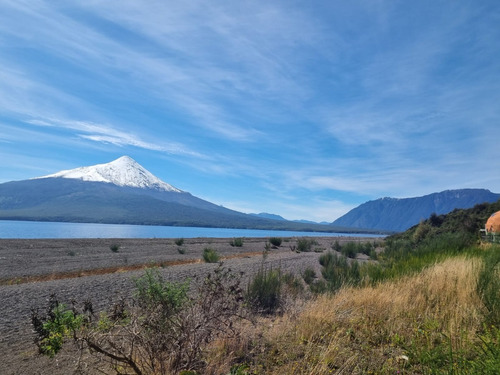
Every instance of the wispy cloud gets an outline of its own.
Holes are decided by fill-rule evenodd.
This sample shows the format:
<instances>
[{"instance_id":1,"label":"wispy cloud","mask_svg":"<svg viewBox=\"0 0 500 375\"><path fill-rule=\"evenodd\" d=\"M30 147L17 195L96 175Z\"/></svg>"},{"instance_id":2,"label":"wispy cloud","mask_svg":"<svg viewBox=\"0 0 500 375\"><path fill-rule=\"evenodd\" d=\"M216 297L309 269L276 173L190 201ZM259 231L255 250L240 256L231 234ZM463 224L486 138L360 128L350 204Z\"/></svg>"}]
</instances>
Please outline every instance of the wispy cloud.
<instances>
[{"instance_id":1,"label":"wispy cloud","mask_svg":"<svg viewBox=\"0 0 500 375\"><path fill-rule=\"evenodd\" d=\"M200 158L207 158L200 153L190 150L182 145L173 143L169 144L160 144L143 141L140 137L129 132L118 130L108 125L99 124L81 121L74 121L51 119L42 120L38 119L26 120L27 123L38 126L62 128L75 130L79 137L96 142L111 144L118 146L132 146L149 150L181 155L185 155ZM81 134L82 132L87 134Z\"/></svg>"},{"instance_id":2,"label":"wispy cloud","mask_svg":"<svg viewBox=\"0 0 500 375\"><path fill-rule=\"evenodd\" d=\"M16 16L4 25L4 31L9 32L10 23L22 23L23 19L29 18L35 31L27 35L22 32L17 37L35 43L74 65L83 68L91 64L97 77L123 86L123 82L116 79L124 73L130 78L131 89L144 90L156 95L156 100L165 102L193 119L190 125L205 129L214 137L221 136L232 140L250 142L263 141L266 127L261 118L286 120L286 116L280 119L279 113L298 112L303 100L312 97L313 92L303 79L302 65L306 63L293 49L297 44L315 53L323 48L320 42L326 35L311 27L309 20L293 9L284 14L279 7L263 6L256 12L254 7L226 6L167 6L158 3L148 8L132 1L110 11L104 3L90 3L80 8L60 7L43 3L10 3L16 10ZM128 44L116 39L110 31L113 27L119 27L143 41L155 46L153 51ZM100 19L110 24L94 28ZM42 87L30 97L47 91ZM234 114L234 108L240 109L238 114Z\"/></svg>"},{"instance_id":3,"label":"wispy cloud","mask_svg":"<svg viewBox=\"0 0 500 375\"><path fill-rule=\"evenodd\" d=\"M186 115L194 118L192 124L233 140L254 140L256 133L247 123L243 126L236 123L238 117L227 117L227 111L221 108L213 96L213 86L218 84L217 76L223 76L223 71L207 68L211 64L200 62L194 63L196 57L187 55L177 61L152 55L141 50L135 50L82 22L77 22L63 10L45 3L31 4L14 4L18 16L3 26L3 32L8 32L9 23L20 22L28 17L35 31L37 48L44 47L55 55L82 69L91 63L94 68L93 74L103 79L123 85L124 81L117 81L118 75L127 74L131 79L129 89L146 90L151 94L156 94L156 100L172 104ZM15 37L33 40L32 36L21 33ZM26 84L33 84L28 73L24 73ZM42 93L49 91L39 83L35 83ZM223 98L229 96L221 90L218 96ZM171 49L171 45L161 45L167 51ZM23 95L28 94L24 90ZM29 99L35 99L34 95Z\"/></svg>"}]
</instances>

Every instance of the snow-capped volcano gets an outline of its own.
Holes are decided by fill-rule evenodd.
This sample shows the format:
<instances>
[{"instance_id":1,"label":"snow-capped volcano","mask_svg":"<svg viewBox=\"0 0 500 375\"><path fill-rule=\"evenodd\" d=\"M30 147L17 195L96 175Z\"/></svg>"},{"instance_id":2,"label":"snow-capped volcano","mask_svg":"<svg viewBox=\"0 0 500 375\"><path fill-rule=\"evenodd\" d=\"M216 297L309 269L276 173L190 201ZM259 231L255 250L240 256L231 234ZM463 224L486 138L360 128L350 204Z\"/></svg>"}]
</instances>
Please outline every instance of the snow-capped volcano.
<instances>
[{"instance_id":1,"label":"snow-capped volcano","mask_svg":"<svg viewBox=\"0 0 500 375\"><path fill-rule=\"evenodd\" d=\"M36 179L47 178L59 178L78 179L84 181L102 182L109 183L124 187L145 188L169 192L183 192L169 184L164 182L143 167L134 160L128 156L123 156L109 163L76 168L71 170L65 170L49 175L39 177Z\"/></svg>"}]
</instances>

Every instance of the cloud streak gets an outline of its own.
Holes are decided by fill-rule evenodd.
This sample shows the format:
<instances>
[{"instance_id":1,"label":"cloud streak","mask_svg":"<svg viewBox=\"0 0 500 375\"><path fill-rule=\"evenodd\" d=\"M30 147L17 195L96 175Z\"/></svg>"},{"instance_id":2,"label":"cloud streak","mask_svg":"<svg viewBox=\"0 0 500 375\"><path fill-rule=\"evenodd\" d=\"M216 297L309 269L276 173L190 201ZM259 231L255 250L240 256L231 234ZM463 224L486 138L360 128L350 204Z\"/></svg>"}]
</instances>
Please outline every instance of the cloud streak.
<instances>
[{"instance_id":1,"label":"cloud streak","mask_svg":"<svg viewBox=\"0 0 500 375\"><path fill-rule=\"evenodd\" d=\"M144 141L139 137L128 132L124 132L107 125L81 121L73 121L50 119L46 120L35 119L26 121L26 122L33 125L47 127L54 127L75 130L80 138L102 143L111 144L122 147L125 146L131 146L145 149L153 151L158 151L173 154L189 156L203 159L207 157L197 152L190 150L184 146L179 144L158 144ZM81 135L81 132L86 133Z\"/></svg>"}]
</instances>

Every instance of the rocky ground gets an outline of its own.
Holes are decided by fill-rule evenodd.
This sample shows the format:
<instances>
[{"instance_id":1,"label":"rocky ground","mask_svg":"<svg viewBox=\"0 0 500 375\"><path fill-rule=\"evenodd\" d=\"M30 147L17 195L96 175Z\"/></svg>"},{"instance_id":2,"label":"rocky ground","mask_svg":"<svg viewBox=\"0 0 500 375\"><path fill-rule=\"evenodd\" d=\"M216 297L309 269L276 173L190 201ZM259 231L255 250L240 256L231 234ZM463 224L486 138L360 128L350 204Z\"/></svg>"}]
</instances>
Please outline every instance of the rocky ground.
<instances>
[{"instance_id":1,"label":"rocky ground","mask_svg":"<svg viewBox=\"0 0 500 375\"><path fill-rule=\"evenodd\" d=\"M285 239L279 248L271 249L267 257L263 257L267 238L245 238L242 248L230 246L231 239L216 239L208 238L186 239L180 247L172 239L82 239L18 240L0 239L0 374L10 375L33 374L69 374L73 371L75 359L69 355L50 359L38 356L33 340L30 319L31 308L45 307L51 294L56 294L60 302L92 300L97 309L102 309L111 302L131 296L133 286L133 278L142 275L144 266L161 265L161 271L166 279L178 281L203 277L218 265L205 263L201 260L203 249L208 247L217 251L221 256L225 266L238 273L243 273L244 282L263 266L277 268L298 274L307 267L316 268L318 275L320 270L318 259L321 251L330 250L334 242L374 240L368 238L322 237L314 238L317 243L312 252L300 253L292 251L298 242L296 238Z\"/></svg>"}]
</instances>

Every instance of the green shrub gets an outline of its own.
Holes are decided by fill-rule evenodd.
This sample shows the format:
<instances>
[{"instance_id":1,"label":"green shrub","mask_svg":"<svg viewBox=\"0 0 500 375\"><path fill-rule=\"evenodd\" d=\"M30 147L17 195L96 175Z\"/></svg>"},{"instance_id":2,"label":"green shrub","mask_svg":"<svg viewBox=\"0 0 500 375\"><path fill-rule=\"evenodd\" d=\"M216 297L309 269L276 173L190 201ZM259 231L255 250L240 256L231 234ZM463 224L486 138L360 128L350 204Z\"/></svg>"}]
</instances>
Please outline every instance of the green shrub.
<instances>
[{"instance_id":1,"label":"green shrub","mask_svg":"<svg viewBox=\"0 0 500 375\"><path fill-rule=\"evenodd\" d=\"M336 242L332 245L333 250L340 252L345 256L349 258L355 258L358 253L361 253L369 256L376 246L375 241L373 244L369 242L357 242L351 241L347 242L342 245L340 245L338 241L334 241Z\"/></svg>"},{"instance_id":2,"label":"green shrub","mask_svg":"<svg viewBox=\"0 0 500 375\"><path fill-rule=\"evenodd\" d=\"M189 280L182 283L169 282L164 280L160 272L157 268L152 268L150 269L146 269L144 275L135 280L135 289L136 287L135 297L139 305L145 308L153 308L156 306L161 306L163 313L171 315L178 313L182 308L188 297L187 293L189 289Z\"/></svg>"},{"instance_id":3,"label":"green shrub","mask_svg":"<svg viewBox=\"0 0 500 375\"><path fill-rule=\"evenodd\" d=\"M336 251L340 252L341 248L341 246L339 242L338 241L337 239L332 246L332 248Z\"/></svg>"},{"instance_id":4,"label":"green shrub","mask_svg":"<svg viewBox=\"0 0 500 375\"><path fill-rule=\"evenodd\" d=\"M305 283L309 285L311 285L314 281L316 278L316 272L311 268L309 267L305 269L302 275L303 278Z\"/></svg>"},{"instance_id":5,"label":"green shrub","mask_svg":"<svg viewBox=\"0 0 500 375\"><path fill-rule=\"evenodd\" d=\"M182 246L183 245L185 240L183 239L185 238L180 238L175 240L175 244L178 246Z\"/></svg>"},{"instance_id":6,"label":"green shrub","mask_svg":"<svg viewBox=\"0 0 500 375\"><path fill-rule=\"evenodd\" d=\"M236 247L242 247L243 245L243 238L234 238L230 243L231 246Z\"/></svg>"},{"instance_id":7,"label":"green shrub","mask_svg":"<svg viewBox=\"0 0 500 375\"><path fill-rule=\"evenodd\" d=\"M113 244L111 245L110 246L110 250L115 253L117 253L119 251L120 247L120 245L118 244Z\"/></svg>"},{"instance_id":8,"label":"green shrub","mask_svg":"<svg viewBox=\"0 0 500 375\"><path fill-rule=\"evenodd\" d=\"M178 248L177 250L179 254L185 254L186 252L187 251L183 248L179 247Z\"/></svg>"},{"instance_id":9,"label":"green shrub","mask_svg":"<svg viewBox=\"0 0 500 375\"><path fill-rule=\"evenodd\" d=\"M37 308L32 311L31 320L36 336L35 340L40 354L46 355L53 358L62 348L65 340L71 338L75 331L79 329L83 322L83 316L77 314L65 305L58 302L53 294L50 298L46 316L42 316Z\"/></svg>"},{"instance_id":10,"label":"green shrub","mask_svg":"<svg viewBox=\"0 0 500 375\"><path fill-rule=\"evenodd\" d=\"M215 249L209 248L205 248L203 252L203 258L206 263L214 263L218 262L220 258L218 254Z\"/></svg>"},{"instance_id":11,"label":"green shrub","mask_svg":"<svg viewBox=\"0 0 500 375\"><path fill-rule=\"evenodd\" d=\"M323 267L322 271L322 275L326 281L328 290L334 292L345 285L358 285L361 280L361 274L359 264L355 261L350 262L344 257L340 257L330 251L320 256L319 261Z\"/></svg>"},{"instance_id":12,"label":"green shrub","mask_svg":"<svg viewBox=\"0 0 500 375\"><path fill-rule=\"evenodd\" d=\"M300 293L302 293L304 289L303 282L292 273L291 272L287 272L287 273L282 274L282 280L284 289L282 292L283 295L287 295L285 294L291 295L294 299L298 297Z\"/></svg>"},{"instance_id":13,"label":"green shrub","mask_svg":"<svg viewBox=\"0 0 500 375\"><path fill-rule=\"evenodd\" d=\"M328 292L328 288L327 283L323 280L316 280L310 284L309 287L311 292L315 294L320 294Z\"/></svg>"},{"instance_id":14,"label":"green shrub","mask_svg":"<svg viewBox=\"0 0 500 375\"><path fill-rule=\"evenodd\" d=\"M377 246L376 243L364 242L366 243L358 243L358 252L369 256L376 247Z\"/></svg>"},{"instance_id":15,"label":"green shrub","mask_svg":"<svg viewBox=\"0 0 500 375\"><path fill-rule=\"evenodd\" d=\"M276 247L280 247L282 243L282 238L278 237L272 237L268 239L271 244L272 245Z\"/></svg>"},{"instance_id":16,"label":"green shrub","mask_svg":"<svg viewBox=\"0 0 500 375\"><path fill-rule=\"evenodd\" d=\"M309 252L312 250L312 246L318 243L315 240L311 239L304 238L300 238L297 242L297 251L300 252Z\"/></svg>"},{"instance_id":17,"label":"green shrub","mask_svg":"<svg viewBox=\"0 0 500 375\"><path fill-rule=\"evenodd\" d=\"M355 258L358 251L358 244L354 242L347 242L347 243L343 245L341 249L341 253L345 256L349 258Z\"/></svg>"},{"instance_id":18,"label":"green shrub","mask_svg":"<svg viewBox=\"0 0 500 375\"><path fill-rule=\"evenodd\" d=\"M413 241L417 243L421 241L431 232L432 228L432 226L428 223L424 221L421 221L419 225L417 227L413 234Z\"/></svg>"},{"instance_id":19,"label":"green shrub","mask_svg":"<svg viewBox=\"0 0 500 375\"><path fill-rule=\"evenodd\" d=\"M283 282L281 272L280 270L267 269L261 268L253 278L248 285L246 295L246 299L250 309L257 313L266 314L271 314L276 312L282 305L282 286Z\"/></svg>"}]
</instances>

